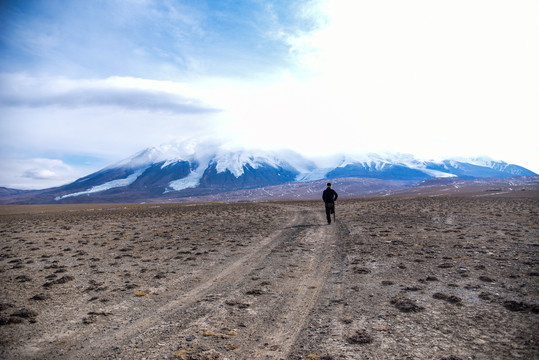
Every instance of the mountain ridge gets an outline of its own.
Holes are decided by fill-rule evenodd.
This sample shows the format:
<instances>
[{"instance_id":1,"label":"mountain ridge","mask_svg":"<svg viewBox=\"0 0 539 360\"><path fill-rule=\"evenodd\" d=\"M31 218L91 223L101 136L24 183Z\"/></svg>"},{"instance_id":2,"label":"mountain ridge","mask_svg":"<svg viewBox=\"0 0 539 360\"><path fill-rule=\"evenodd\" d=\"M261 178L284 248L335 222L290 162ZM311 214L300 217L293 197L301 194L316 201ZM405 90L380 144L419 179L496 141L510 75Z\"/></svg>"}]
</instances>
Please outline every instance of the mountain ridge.
<instances>
[{"instance_id":1,"label":"mountain ridge","mask_svg":"<svg viewBox=\"0 0 539 360\"><path fill-rule=\"evenodd\" d=\"M36 203L94 202L98 199L104 202L139 202L149 200L172 198L180 199L196 196L207 196L230 191L262 188L291 183L319 182L323 180L353 178L372 179L384 183L397 182L403 187L409 187L431 178L454 178L467 179L500 178L537 175L529 170L517 165L485 158L477 158L466 161L462 159L428 160L418 160L414 156L405 154L340 154L327 161L323 165L290 150L266 151L253 149L231 148L218 143L184 142L166 144L145 149L125 159L63 186L36 191L23 191L7 189L0 192L0 201ZM395 188L395 183L391 183L391 189Z\"/></svg>"}]
</instances>

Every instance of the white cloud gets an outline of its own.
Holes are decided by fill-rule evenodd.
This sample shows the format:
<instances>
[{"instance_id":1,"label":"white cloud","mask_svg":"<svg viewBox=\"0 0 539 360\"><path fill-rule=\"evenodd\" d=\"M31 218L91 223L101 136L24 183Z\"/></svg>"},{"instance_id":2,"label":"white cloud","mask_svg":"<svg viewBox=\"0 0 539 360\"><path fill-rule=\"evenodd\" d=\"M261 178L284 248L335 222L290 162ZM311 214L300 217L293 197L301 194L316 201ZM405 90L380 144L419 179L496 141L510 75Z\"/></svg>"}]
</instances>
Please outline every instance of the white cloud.
<instances>
[{"instance_id":1,"label":"white cloud","mask_svg":"<svg viewBox=\"0 0 539 360\"><path fill-rule=\"evenodd\" d=\"M99 107L108 107L112 106L129 110L144 110L154 112L167 112L179 114L202 113L218 111L201 103L198 99L190 98L188 86L184 84L127 77L112 77L104 79L80 79L31 77L21 74L0 74L0 81L0 105L7 107L19 107L38 108L49 107L72 108Z\"/></svg>"},{"instance_id":2,"label":"white cloud","mask_svg":"<svg viewBox=\"0 0 539 360\"><path fill-rule=\"evenodd\" d=\"M79 61L88 68L49 76L5 74L0 77L0 151L4 154L18 154L18 159L34 159L52 153L59 159L66 153L91 154L107 163L113 163L147 147L173 140L216 134L240 145L269 148L290 148L308 155L317 155L335 152L404 152L427 158L484 155L525 166L539 173L539 150L537 146L539 103L539 50L537 46L539 7L535 1L431 1L330 1L305 1L293 18L310 26L295 26L290 19L283 20L282 9L274 4L268 18L234 25L235 13L204 12L202 8L155 7L152 2L136 5L133 10L105 27L115 41L90 38L88 61ZM141 19L145 25L153 19L166 19L154 34L165 34L153 49L156 38L145 37L137 44L131 35L125 44L116 49L115 44L126 37L127 29ZM73 174L62 179L74 180L75 173L26 166L14 174L22 185L31 183L23 174L52 179L57 174ZM69 45L58 61L78 64L80 44L66 34ZM290 52L285 60L277 44ZM214 75L221 72L235 74L235 78ZM258 7L247 14L263 14ZM76 73L78 78L67 78L68 73ZM71 22L71 17L64 14L63 21ZM172 23L177 16L181 17L177 26ZM14 183L5 176L3 184ZM133 76L107 76L121 73Z\"/></svg>"},{"instance_id":3,"label":"white cloud","mask_svg":"<svg viewBox=\"0 0 539 360\"><path fill-rule=\"evenodd\" d=\"M26 189L47 188L64 184L66 179L74 179L86 175L87 168L74 168L57 159L37 158L29 158L31 159L12 157L4 157L0 163L0 185L7 187L21 189Z\"/></svg>"},{"instance_id":4,"label":"white cloud","mask_svg":"<svg viewBox=\"0 0 539 360\"><path fill-rule=\"evenodd\" d=\"M536 19L539 15L539 6L529 0L517 4L500 1L457 1L446 4L435 1L395 1L377 2L355 1L322 1L314 11L325 14L314 31L288 35L292 53L300 65L300 69L273 75L273 79L255 82L217 83L208 86L216 91L214 99L231 119L236 132L244 141L259 145L274 146L284 145L310 154L344 151L393 151L413 153L426 157L488 155L504 160L515 162L539 171L537 140L539 105L539 66L539 49L534 44L539 35Z\"/></svg>"},{"instance_id":5,"label":"white cloud","mask_svg":"<svg viewBox=\"0 0 539 360\"><path fill-rule=\"evenodd\" d=\"M118 154L118 149L125 147L123 152L140 150L140 146L147 146L177 137L182 138L202 133L212 126L212 120L218 112L215 108L202 101L199 93L185 84L166 81L158 81L125 77L114 77L103 79L72 79L61 77L34 77L18 74L3 74L1 78L0 99L2 119L0 122L1 138L1 146L10 146L24 152L39 151L65 151L100 155L109 154Z\"/></svg>"},{"instance_id":6,"label":"white cloud","mask_svg":"<svg viewBox=\"0 0 539 360\"><path fill-rule=\"evenodd\" d=\"M199 90L192 89L187 84L167 81L159 81L126 77L113 77L102 79L71 79L63 77L35 77L19 74L3 74L0 92L0 151L3 155L0 164L4 169L1 185L29 188L32 181L36 187L61 185L133 154L144 148L172 140L206 135L219 129L215 126L216 108L204 102ZM46 153L58 159L68 158L75 154L102 159L94 162L94 167L70 162L76 169L60 171L41 166L29 167L36 157L43 158ZM27 163L25 167L18 166L20 161Z\"/></svg>"},{"instance_id":7,"label":"white cloud","mask_svg":"<svg viewBox=\"0 0 539 360\"><path fill-rule=\"evenodd\" d=\"M49 169L40 169L32 168L34 169L30 169L26 170L23 174L23 177L32 179L41 180L46 180L55 179L58 175L54 172Z\"/></svg>"}]
</instances>

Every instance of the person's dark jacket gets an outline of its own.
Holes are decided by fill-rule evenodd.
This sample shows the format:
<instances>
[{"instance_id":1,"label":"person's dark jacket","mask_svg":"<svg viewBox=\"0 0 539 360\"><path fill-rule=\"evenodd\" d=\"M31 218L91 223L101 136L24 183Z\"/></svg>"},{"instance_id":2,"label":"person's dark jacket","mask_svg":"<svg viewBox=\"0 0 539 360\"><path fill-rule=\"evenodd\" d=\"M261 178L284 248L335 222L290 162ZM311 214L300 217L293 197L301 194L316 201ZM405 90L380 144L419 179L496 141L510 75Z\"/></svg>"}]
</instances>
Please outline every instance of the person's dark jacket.
<instances>
[{"instance_id":1,"label":"person's dark jacket","mask_svg":"<svg viewBox=\"0 0 539 360\"><path fill-rule=\"evenodd\" d=\"M336 201L338 197L338 194L334 190L330 188L326 188L323 192L322 198L325 203L334 203L335 199Z\"/></svg>"}]
</instances>

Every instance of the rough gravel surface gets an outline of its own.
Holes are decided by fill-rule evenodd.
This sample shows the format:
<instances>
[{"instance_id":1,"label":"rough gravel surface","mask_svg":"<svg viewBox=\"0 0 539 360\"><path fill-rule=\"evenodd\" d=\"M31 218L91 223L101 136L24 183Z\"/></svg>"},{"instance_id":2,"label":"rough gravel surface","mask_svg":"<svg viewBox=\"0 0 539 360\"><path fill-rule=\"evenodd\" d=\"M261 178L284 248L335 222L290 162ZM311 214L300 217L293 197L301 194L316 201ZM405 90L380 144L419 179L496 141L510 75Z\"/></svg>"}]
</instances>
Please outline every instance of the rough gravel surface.
<instances>
[{"instance_id":1,"label":"rough gravel surface","mask_svg":"<svg viewBox=\"0 0 539 360\"><path fill-rule=\"evenodd\" d=\"M337 201L336 222L327 226L323 205L319 202L273 202L218 204L198 204L13 207L0 212L0 358L7 359L389 359L539 359L538 233L539 223L539 202L537 198L470 198L416 197Z\"/></svg>"}]
</instances>

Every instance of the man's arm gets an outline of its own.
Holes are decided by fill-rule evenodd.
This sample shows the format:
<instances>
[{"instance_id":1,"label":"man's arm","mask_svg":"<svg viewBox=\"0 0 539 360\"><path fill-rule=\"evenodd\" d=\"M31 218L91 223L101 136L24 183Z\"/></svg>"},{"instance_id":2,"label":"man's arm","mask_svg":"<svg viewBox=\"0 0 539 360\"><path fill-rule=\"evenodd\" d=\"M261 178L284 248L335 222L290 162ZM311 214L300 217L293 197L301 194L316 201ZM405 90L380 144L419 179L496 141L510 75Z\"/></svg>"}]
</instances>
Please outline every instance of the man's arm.
<instances>
[{"instance_id":1,"label":"man's arm","mask_svg":"<svg viewBox=\"0 0 539 360\"><path fill-rule=\"evenodd\" d=\"M335 191L333 191L334 195L334 201L337 200L338 196L337 192Z\"/></svg>"}]
</instances>

